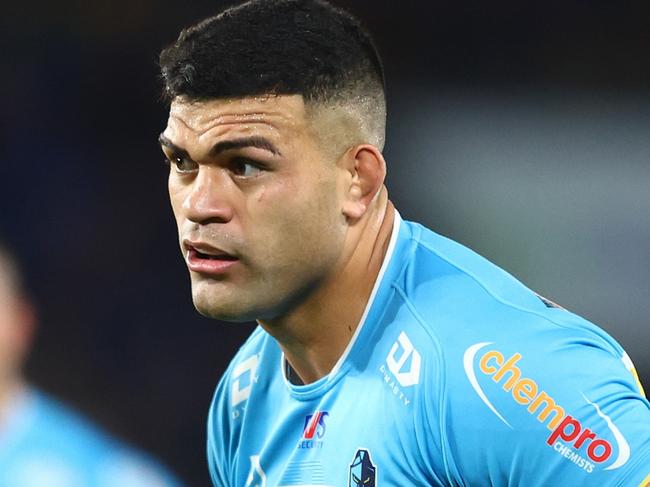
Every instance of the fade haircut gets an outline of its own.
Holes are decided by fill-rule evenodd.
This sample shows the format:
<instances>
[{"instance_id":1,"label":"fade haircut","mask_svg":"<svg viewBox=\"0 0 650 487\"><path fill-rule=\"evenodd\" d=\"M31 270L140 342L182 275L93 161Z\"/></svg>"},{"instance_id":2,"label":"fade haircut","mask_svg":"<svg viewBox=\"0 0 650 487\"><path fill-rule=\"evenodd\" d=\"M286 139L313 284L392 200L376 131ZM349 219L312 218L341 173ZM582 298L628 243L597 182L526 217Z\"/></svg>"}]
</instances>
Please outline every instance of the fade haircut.
<instances>
[{"instance_id":1,"label":"fade haircut","mask_svg":"<svg viewBox=\"0 0 650 487\"><path fill-rule=\"evenodd\" d=\"M359 128L356 143L368 142L383 150L385 135L386 111L384 73L380 58L371 36L352 15L331 5L323 0L252 0L226 10L183 30L176 41L160 53L160 65L164 88L164 97L168 103L178 97L193 101L266 95L301 95L309 112L319 108L341 108Z\"/></svg>"}]
</instances>

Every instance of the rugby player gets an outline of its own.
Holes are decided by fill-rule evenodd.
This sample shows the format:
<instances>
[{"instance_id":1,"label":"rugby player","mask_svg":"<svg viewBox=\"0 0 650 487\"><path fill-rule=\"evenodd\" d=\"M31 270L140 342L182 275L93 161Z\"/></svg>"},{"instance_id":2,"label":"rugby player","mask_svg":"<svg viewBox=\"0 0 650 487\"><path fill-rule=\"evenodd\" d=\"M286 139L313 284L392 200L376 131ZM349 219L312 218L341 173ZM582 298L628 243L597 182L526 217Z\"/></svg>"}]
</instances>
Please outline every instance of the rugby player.
<instances>
[{"instance_id":1,"label":"rugby player","mask_svg":"<svg viewBox=\"0 0 650 487\"><path fill-rule=\"evenodd\" d=\"M22 365L30 347L36 324L34 307L27 295L18 263L6 246L0 241L0 487L180 487L180 483L164 468L146 455L136 451L102 431L69 407L27 383L22 373Z\"/></svg>"},{"instance_id":2,"label":"rugby player","mask_svg":"<svg viewBox=\"0 0 650 487\"><path fill-rule=\"evenodd\" d=\"M534 293L504 271L464 247L400 216L390 201L384 183L387 167L383 155L386 113L383 67L370 36L353 17L321 0L257 0L233 7L188 28L159 56L165 95L170 104L168 122L159 140L170 165L168 186L182 253L189 269L194 306L206 317L236 322L256 320L259 326L241 348L217 386L208 419L208 462L214 486L557 486L640 486L650 482L650 409L628 356L610 336L594 325Z\"/></svg>"}]
</instances>

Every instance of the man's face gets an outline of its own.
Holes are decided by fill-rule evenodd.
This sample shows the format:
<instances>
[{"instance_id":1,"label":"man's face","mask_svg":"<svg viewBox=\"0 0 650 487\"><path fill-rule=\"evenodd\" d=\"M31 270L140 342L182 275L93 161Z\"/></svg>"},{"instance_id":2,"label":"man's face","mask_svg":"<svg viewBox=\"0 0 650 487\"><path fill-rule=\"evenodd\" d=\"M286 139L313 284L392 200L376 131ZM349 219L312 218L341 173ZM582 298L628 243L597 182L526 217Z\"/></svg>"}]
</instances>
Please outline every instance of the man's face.
<instances>
[{"instance_id":1,"label":"man's face","mask_svg":"<svg viewBox=\"0 0 650 487\"><path fill-rule=\"evenodd\" d=\"M347 227L342 208L346 184L346 171L327 158L318 138L316 125L306 116L304 103L301 96L270 96L268 97L192 102L177 99L172 103L167 127L161 136L163 150L171 163L168 185L171 203L178 227L181 249L190 271L194 304L201 313L210 317L233 321L274 318L286 314L327 277L341 255Z\"/></svg>"}]
</instances>

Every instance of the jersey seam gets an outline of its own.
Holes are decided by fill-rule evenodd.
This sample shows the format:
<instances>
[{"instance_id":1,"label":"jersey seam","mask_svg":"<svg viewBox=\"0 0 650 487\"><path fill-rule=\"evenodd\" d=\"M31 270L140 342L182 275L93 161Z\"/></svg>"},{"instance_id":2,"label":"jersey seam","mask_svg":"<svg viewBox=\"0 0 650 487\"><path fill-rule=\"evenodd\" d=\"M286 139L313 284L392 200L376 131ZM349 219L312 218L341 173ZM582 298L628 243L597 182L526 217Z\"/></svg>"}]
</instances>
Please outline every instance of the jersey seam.
<instances>
[{"instance_id":1,"label":"jersey seam","mask_svg":"<svg viewBox=\"0 0 650 487\"><path fill-rule=\"evenodd\" d=\"M447 480L452 486L454 484L449 466L450 462L453 464L453 470L458 471L457 465L451 451L449 451L443 438L443 432L444 428L442 423L444 419L446 411L446 400L447 396L446 385L446 362L443 350L437 337L429 327L412 302L406 295L403 289L394 281L392 286L400 296L407 307L420 326L432 341L438 352L440 358L439 362L441 367L439 374L439 386L440 392L438 402L438 406L441 414L438 423L438 428L440 435L440 443ZM425 418L431 427L431 422L425 408Z\"/></svg>"},{"instance_id":2,"label":"jersey seam","mask_svg":"<svg viewBox=\"0 0 650 487\"><path fill-rule=\"evenodd\" d=\"M446 412L447 398L446 375L446 361L444 351L436 334L431 330L426 321L420 313L414 303L409 299L404 290L397 284L403 280L403 276L412 261L417 248L421 243L420 237L423 229L420 226L410 227L411 231L409 238L411 244L405 253L408 256L405 260L402 268L392 283L393 286L415 318L417 322L423 330L430 338L438 350L440 359L441 370L438 375L440 379L438 404L440 412L440 418L438 418L438 428L440 436L440 444L445 472L446 479L450 485L457 485L453 478L454 476L453 472L459 472L458 466L452 452L448 447L444 438L444 426L443 424ZM424 414L430 425L431 423L428 414Z\"/></svg>"}]
</instances>

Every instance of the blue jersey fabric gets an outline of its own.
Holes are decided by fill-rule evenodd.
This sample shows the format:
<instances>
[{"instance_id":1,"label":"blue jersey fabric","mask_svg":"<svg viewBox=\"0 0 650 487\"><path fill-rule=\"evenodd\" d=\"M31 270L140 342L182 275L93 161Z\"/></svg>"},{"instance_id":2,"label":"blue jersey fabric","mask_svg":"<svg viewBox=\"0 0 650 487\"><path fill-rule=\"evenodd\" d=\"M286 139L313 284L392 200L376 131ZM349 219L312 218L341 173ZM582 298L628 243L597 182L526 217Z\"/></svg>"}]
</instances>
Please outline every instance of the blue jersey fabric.
<instances>
[{"instance_id":1,"label":"blue jersey fabric","mask_svg":"<svg viewBox=\"0 0 650 487\"><path fill-rule=\"evenodd\" d=\"M50 397L35 390L29 390L13 400L6 415L0 420L0 487L181 487L180 483L162 467L146 456L110 438L79 415Z\"/></svg>"},{"instance_id":2,"label":"blue jersey fabric","mask_svg":"<svg viewBox=\"0 0 650 487\"><path fill-rule=\"evenodd\" d=\"M330 374L309 385L294 385L278 343L259 326L236 355L217 387L208 418L208 463L215 487L344 486L638 486L650 472L650 405L644 397L629 360L620 346L600 328L536 295L510 275L468 249L396 214L395 226L387 254L364 315L349 346Z\"/></svg>"}]
</instances>

